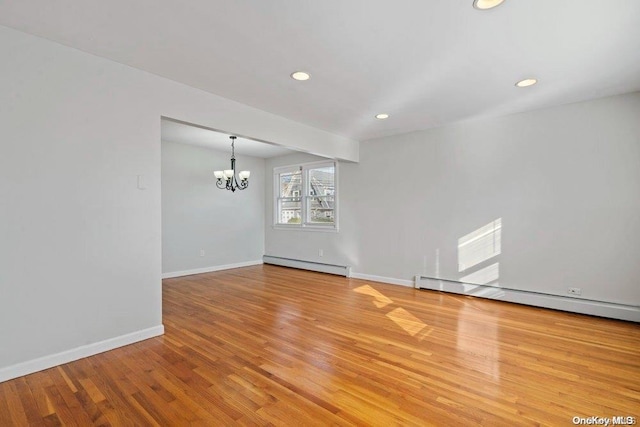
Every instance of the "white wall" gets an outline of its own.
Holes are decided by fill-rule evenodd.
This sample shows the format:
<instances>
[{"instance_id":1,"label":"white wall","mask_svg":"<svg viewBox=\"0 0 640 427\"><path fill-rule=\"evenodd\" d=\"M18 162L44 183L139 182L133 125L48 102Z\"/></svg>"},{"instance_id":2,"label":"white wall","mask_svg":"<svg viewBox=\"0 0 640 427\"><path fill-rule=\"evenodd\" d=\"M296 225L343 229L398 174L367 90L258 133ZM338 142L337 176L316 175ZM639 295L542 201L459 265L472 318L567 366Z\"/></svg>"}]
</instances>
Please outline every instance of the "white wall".
<instances>
[{"instance_id":1,"label":"white wall","mask_svg":"<svg viewBox=\"0 0 640 427\"><path fill-rule=\"evenodd\" d=\"M360 146L360 164L340 163L340 228L339 234L294 232L266 229L266 253L275 256L295 257L322 262L317 252L319 246L324 249L325 259L338 264L350 264L355 272L409 281L416 274L457 280L484 267L499 263L499 286L566 296L567 287L581 287L583 298L640 306L640 213L640 93L635 93L592 101L364 142ZM462 272L458 271L458 239L497 219L502 221L501 253ZM267 162L267 175L278 161ZM267 219L272 207L267 200Z\"/></svg>"},{"instance_id":2,"label":"white wall","mask_svg":"<svg viewBox=\"0 0 640 427\"><path fill-rule=\"evenodd\" d=\"M0 380L48 365L52 355L72 350L55 360L70 360L74 349L141 331L161 331L161 274L160 119L164 116L338 158L357 159L358 143L323 132L163 78L0 26L0 214ZM137 175L145 175L147 190L137 190ZM21 364L41 357L46 358L34 364Z\"/></svg>"},{"instance_id":3,"label":"white wall","mask_svg":"<svg viewBox=\"0 0 640 427\"><path fill-rule=\"evenodd\" d=\"M246 190L233 192L216 188L213 170L229 169L230 153L178 143L162 141L162 273L172 273L206 269L222 266L261 261L264 250L264 175L265 161L261 158L235 155L238 170L251 170L250 185ZM204 256L200 256L200 250L204 250Z\"/></svg>"}]
</instances>

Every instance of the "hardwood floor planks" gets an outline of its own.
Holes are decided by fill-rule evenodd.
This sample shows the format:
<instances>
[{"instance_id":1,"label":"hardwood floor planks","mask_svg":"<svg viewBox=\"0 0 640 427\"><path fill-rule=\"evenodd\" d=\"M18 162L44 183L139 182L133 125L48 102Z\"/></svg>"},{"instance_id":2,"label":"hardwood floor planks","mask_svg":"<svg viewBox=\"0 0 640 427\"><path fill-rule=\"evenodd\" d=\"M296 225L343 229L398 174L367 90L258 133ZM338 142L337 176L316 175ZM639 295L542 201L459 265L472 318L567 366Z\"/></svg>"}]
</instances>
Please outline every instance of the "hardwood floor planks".
<instances>
[{"instance_id":1,"label":"hardwood floor planks","mask_svg":"<svg viewBox=\"0 0 640 427\"><path fill-rule=\"evenodd\" d=\"M163 319L165 335L0 384L0 426L47 425L385 425L571 425L573 416L640 416L640 328L638 324L395 286L266 265L164 280L163 289Z\"/></svg>"}]
</instances>

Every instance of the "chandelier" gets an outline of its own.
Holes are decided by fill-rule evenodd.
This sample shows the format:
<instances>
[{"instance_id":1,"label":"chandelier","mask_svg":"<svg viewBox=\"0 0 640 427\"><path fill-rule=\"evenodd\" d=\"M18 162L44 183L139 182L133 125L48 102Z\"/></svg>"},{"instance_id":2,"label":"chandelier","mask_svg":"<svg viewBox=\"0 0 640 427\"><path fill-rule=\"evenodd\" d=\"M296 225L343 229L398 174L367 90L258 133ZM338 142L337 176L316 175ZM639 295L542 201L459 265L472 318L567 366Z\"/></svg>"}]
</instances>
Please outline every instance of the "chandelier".
<instances>
[{"instance_id":1,"label":"chandelier","mask_svg":"<svg viewBox=\"0 0 640 427\"><path fill-rule=\"evenodd\" d=\"M236 178L235 171L235 162L234 143L237 136L230 136L232 152L231 159L231 169L220 171L214 171L214 174L217 180L216 182L216 186L221 189L231 190L233 193L237 190L245 190L248 186L248 180L250 175L250 171L242 171L238 174L239 182Z\"/></svg>"}]
</instances>

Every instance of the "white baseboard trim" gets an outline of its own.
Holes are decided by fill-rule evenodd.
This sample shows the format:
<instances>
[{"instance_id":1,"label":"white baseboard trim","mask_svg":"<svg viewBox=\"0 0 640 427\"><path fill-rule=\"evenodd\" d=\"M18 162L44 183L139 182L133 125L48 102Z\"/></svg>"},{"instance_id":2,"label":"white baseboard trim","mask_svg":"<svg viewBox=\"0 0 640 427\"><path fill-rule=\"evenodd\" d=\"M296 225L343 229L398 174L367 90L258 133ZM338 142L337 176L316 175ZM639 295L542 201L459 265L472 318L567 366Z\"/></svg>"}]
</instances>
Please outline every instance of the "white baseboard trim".
<instances>
[{"instance_id":1,"label":"white baseboard trim","mask_svg":"<svg viewBox=\"0 0 640 427\"><path fill-rule=\"evenodd\" d=\"M629 321L640 322L640 307L578 298L539 293L529 291L503 288L485 285L475 285L454 281L415 276L416 288L447 292L490 299L571 312Z\"/></svg>"},{"instance_id":2,"label":"white baseboard trim","mask_svg":"<svg viewBox=\"0 0 640 427\"><path fill-rule=\"evenodd\" d=\"M414 282L410 280L399 279L380 276L366 274L353 272L350 277L352 278L372 281L390 284L403 286L410 287L414 287Z\"/></svg>"},{"instance_id":3,"label":"white baseboard trim","mask_svg":"<svg viewBox=\"0 0 640 427\"><path fill-rule=\"evenodd\" d=\"M85 345L61 352L20 363L11 366L0 368L0 383L9 380L70 362L134 343L164 334L164 325L157 326L112 338L91 344Z\"/></svg>"},{"instance_id":4,"label":"white baseboard trim","mask_svg":"<svg viewBox=\"0 0 640 427\"><path fill-rule=\"evenodd\" d=\"M265 255L264 254L263 259L264 264L269 264L314 271L338 275L347 277L351 277L350 268L349 266L345 266L321 263L287 258Z\"/></svg>"},{"instance_id":5,"label":"white baseboard trim","mask_svg":"<svg viewBox=\"0 0 640 427\"><path fill-rule=\"evenodd\" d=\"M263 264L263 260L253 260L255 261L250 261L238 263L223 265L207 267L195 269L180 271L170 272L162 274L162 279L181 277L191 275L206 273L230 269L259 265Z\"/></svg>"}]
</instances>

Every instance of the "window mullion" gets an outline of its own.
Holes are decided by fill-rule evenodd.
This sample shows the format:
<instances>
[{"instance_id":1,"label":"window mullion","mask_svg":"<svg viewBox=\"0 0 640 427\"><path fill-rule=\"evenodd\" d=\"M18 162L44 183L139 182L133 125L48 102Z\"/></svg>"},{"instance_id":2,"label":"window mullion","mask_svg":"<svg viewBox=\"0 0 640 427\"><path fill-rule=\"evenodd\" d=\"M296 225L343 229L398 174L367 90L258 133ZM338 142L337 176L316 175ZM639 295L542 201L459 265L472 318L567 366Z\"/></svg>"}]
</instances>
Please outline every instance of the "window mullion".
<instances>
[{"instance_id":1,"label":"window mullion","mask_svg":"<svg viewBox=\"0 0 640 427\"><path fill-rule=\"evenodd\" d=\"M301 168L302 173L303 187L304 191L304 195L301 210L302 208L302 220L303 218L302 225L303 227L308 225L309 221L308 214L308 199L309 191L308 172L308 168L303 166Z\"/></svg>"}]
</instances>

